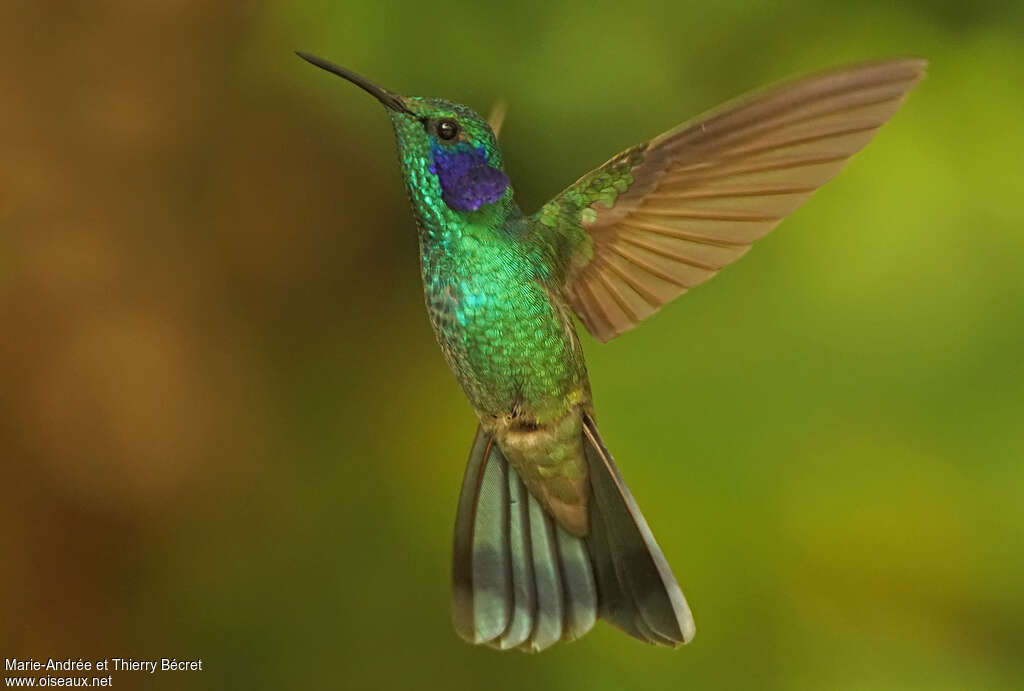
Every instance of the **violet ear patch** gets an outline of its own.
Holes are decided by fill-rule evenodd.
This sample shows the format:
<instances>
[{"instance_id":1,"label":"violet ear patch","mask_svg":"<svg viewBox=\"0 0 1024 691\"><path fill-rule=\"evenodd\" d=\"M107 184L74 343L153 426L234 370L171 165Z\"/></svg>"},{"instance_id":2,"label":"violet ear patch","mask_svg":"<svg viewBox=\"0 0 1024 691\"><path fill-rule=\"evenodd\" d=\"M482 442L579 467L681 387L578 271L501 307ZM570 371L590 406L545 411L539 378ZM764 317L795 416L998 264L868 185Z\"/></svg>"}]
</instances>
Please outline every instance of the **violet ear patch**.
<instances>
[{"instance_id":1,"label":"violet ear patch","mask_svg":"<svg viewBox=\"0 0 1024 691\"><path fill-rule=\"evenodd\" d=\"M442 189L442 198L449 207L456 211L475 211L483 205L496 202L503 196L509 184L507 176L500 170L488 165L486 151L481 147L475 149L464 143L452 148L434 147L432 152L434 163L430 171L437 173Z\"/></svg>"}]
</instances>

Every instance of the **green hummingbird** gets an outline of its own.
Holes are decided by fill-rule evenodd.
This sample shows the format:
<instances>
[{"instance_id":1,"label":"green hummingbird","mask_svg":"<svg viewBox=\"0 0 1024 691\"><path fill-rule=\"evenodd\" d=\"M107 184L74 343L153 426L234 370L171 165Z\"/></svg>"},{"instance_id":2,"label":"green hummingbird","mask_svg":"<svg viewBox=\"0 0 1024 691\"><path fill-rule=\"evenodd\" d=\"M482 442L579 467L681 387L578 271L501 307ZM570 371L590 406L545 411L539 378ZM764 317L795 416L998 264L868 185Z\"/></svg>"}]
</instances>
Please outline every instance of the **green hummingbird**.
<instances>
[{"instance_id":1,"label":"green hummingbird","mask_svg":"<svg viewBox=\"0 0 1024 691\"><path fill-rule=\"evenodd\" d=\"M397 95L344 68L303 52L298 56L361 87L385 105L395 130L402 173L417 223L426 306L441 350L480 420L462 484L456 520L453 567L453 621L458 634L471 643L536 652L587 633L599 616L641 641L675 647L690 641L696 629L683 592L597 430L587 370L573 317L578 317L591 335L606 343L737 259L843 167L895 112L927 68L923 59L897 59L858 65L789 82L732 102L612 157L529 216L518 208L494 132L485 119L464 105L439 99Z\"/></svg>"}]
</instances>

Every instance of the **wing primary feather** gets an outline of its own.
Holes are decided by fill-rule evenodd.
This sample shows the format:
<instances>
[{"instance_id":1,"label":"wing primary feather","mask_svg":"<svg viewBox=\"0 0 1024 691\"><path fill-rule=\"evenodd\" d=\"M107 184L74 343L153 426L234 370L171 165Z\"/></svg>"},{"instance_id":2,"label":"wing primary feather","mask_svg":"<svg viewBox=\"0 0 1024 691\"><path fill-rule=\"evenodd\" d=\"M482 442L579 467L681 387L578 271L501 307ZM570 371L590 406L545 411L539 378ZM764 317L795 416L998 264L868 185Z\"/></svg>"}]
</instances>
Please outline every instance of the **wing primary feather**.
<instances>
[{"instance_id":1,"label":"wing primary feather","mask_svg":"<svg viewBox=\"0 0 1024 691\"><path fill-rule=\"evenodd\" d=\"M745 158L766 153L809 143L826 141L843 137L849 135L874 131L883 125L884 121L870 121L841 126L836 126L803 133L796 136L771 140L748 146L744 148L730 149L728 153L728 158Z\"/></svg>"},{"instance_id":2,"label":"wing primary feather","mask_svg":"<svg viewBox=\"0 0 1024 691\"><path fill-rule=\"evenodd\" d=\"M694 123L683 126L660 137L658 143L704 138L711 136L719 137L782 112L835 95L878 86L905 83L907 91L921 78L926 62L914 60L899 60L838 70L769 88L728 103L696 119Z\"/></svg>"},{"instance_id":3,"label":"wing primary feather","mask_svg":"<svg viewBox=\"0 0 1024 691\"><path fill-rule=\"evenodd\" d=\"M616 248L616 254L629 262L655 276L667 282L682 288L687 289L691 286L672 274L657 267L627 251L622 248Z\"/></svg>"},{"instance_id":4,"label":"wing primary feather","mask_svg":"<svg viewBox=\"0 0 1024 691\"><path fill-rule=\"evenodd\" d=\"M600 300L595 292L591 282L587 277L582 277L578 283L585 296L589 309L587 313L589 318L594 321L597 327L597 334L615 334L615 328L611 319L608 315Z\"/></svg>"},{"instance_id":5,"label":"wing primary feather","mask_svg":"<svg viewBox=\"0 0 1024 691\"><path fill-rule=\"evenodd\" d=\"M781 220L778 216L739 211L728 211L706 210L673 207L669 208L654 207L649 201L637 209L637 213L641 213L649 215L682 219L703 220L749 222L767 222ZM652 197L652 201L662 201L663 197L659 193L656 197Z\"/></svg>"},{"instance_id":6,"label":"wing primary feather","mask_svg":"<svg viewBox=\"0 0 1024 691\"><path fill-rule=\"evenodd\" d=\"M615 332L620 333L630 327L631 321L628 313L621 309L616 296L606 286L604 272L594 271L590 277L590 283L591 289L597 300L604 315Z\"/></svg>"},{"instance_id":7,"label":"wing primary feather","mask_svg":"<svg viewBox=\"0 0 1024 691\"><path fill-rule=\"evenodd\" d=\"M879 94L869 91L858 91L851 94L844 94L845 98L821 101L814 104L820 107L807 109L791 117L770 118L758 121L755 125L740 128L731 134L718 133L705 143L688 143L694 151L703 147L727 150L733 144L763 136L771 132L800 125L811 121L824 119L888 103L896 103L904 98L906 93L904 89L894 90L888 89ZM675 151L687 143L675 142L670 145Z\"/></svg>"},{"instance_id":8,"label":"wing primary feather","mask_svg":"<svg viewBox=\"0 0 1024 691\"><path fill-rule=\"evenodd\" d=\"M778 196L812 193L816 188L810 185L790 184L766 184L764 185L740 185L691 189L678 192L668 192L659 190L658 195L659 200L697 200L748 197Z\"/></svg>"},{"instance_id":9,"label":"wing primary feather","mask_svg":"<svg viewBox=\"0 0 1024 691\"><path fill-rule=\"evenodd\" d=\"M599 266L608 270L614 273L626 283L632 289L651 305L656 307L662 304L661 298L633 278L619 267L612 263L602 259Z\"/></svg>"},{"instance_id":10,"label":"wing primary feather","mask_svg":"<svg viewBox=\"0 0 1024 691\"><path fill-rule=\"evenodd\" d=\"M604 287L613 298L629 319L633 322L637 322L640 318L633 310L619 290L615 287L609 279L606 273L602 272L596 274L597 279L602 283Z\"/></svg>"},{"instance_id":11,"label":"wing primary feather","mask_svg":"<svg viewBox=\"0 0 1024 691\"><path fill-rule=\"evenodd\" d=\"M712 271L717 271L723 267L715 266L686 257L665 248L649 243L643 241L625 233L619 235L620 240L677 262L701 269Z\"/></svg>"},{"instance_id":12,"label":"wing primary feather","mask_svg":"<svg viewBox=\"0 0 1024 691\"><path fill-rule=\"evenodd\" d=\"M695 178L702 181L710 181L763 172L771 172L839 162L848 158L849 154L837 152L823 152L821 153L783 156L746 162L730 160L720 160L692 164L675 168L667 173L661 183L662 187L679 185L684 183L691 184L691 180Z\"/></svg>"},{"instance_id":13,"label":"wing primary feather","mask_svg":"<svg viewBox=\"0 0 1024 691\"><path fill-rule=\"evenodd\" d=\"M594 304L595 298L590 292L584 280L581 279L574 285L569 297L574 301L574 308L584 322L586 327L591 333L595 333L603 329L605 325L597 323L596 316L596 307Z\"/></svg>"},{"instance_id":14,"label":"wing primary feather","mask_svg":"<svg viewBox=\"0 0 1024 691\"><path fill-rule=\"evenodd\" d=\"M673 238L690 241L702 244L715 245L726 247L743 247L749 245L749 242L734 242L693 232L675 229L653 223L636 220L622 221L622 227L649 232Z\"/></svg>"}]
</instances>

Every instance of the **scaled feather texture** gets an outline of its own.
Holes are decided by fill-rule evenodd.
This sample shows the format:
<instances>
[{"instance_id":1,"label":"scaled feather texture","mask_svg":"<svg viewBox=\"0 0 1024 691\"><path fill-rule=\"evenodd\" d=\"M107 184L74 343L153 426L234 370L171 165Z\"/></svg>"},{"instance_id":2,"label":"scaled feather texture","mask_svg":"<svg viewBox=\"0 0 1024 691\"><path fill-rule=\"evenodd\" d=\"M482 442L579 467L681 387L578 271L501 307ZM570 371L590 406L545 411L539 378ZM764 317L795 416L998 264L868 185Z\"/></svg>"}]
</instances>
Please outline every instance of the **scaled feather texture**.
<instances>
[{"instance_id":1,"label":"scaled feather texture","mask_svg":"<svg viewBox=\"0 0 1024 691\"><path fill-rule=\"evenodd\" d=\"M453 567L453 620L457 633L470 643L535 652L584 635L600 617L642 642L674 647L692 640L695 624L681 588L596 427L588 375L573 316L574 311L592 335L604 342L635 326L665 304L733 262L840 170L894 112L925 72L924 61L907 59L867 64L805 78L735 101L651 140L625 150L563 191L534 215L524 215L515 203L496 137L505 110L499 107L491 124L467 107L440 99L398 96L343 68L305 54L303 58L359 86L385 105L395 130L403 176L417 223L426 307L441 350L477 415L479 426L466 469L456 518Z\"/></svg>"}]
</instances>

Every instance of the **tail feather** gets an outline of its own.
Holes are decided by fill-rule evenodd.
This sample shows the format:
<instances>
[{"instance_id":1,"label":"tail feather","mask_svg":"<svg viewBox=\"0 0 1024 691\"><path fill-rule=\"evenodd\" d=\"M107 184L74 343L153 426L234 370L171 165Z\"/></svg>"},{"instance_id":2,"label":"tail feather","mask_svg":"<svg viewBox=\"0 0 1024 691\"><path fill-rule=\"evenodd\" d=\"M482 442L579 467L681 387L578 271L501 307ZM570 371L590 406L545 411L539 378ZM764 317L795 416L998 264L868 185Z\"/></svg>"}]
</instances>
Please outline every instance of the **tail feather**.
<instances>
[{"instance_id":1,"label":"tail feather","mask_svg":"<svg viewBox=\"0 0 1024 691\"><path fill-rule=\"evenodd\" d=\"M604 569L598 585L602 595L601 616L632 635L657 643L674 646L689 642L695 633L695 626L689 608L669 566L635 501L602 441L592 420L586 415L584 422L585 449L588 457L593 497L591 517L602 523L604 535L592 535L590 542L598 562L612 561L613 569Z\"/></svg>"},{"instance_id":2,"label":"tail feather","mask_svg":"<svg viewBox=\"0 0 1024 691\"><path fill-rule=\"evenodd\" d=\"M638 640L675 647L690 640L694 632L693 620L681 592L644 519L589 417L585 417L583 431L591 485L590 532L586 538L576 537L563 528L528 491L491 436L479 428L465 473L456 524L453 569L453 620L458 634L471 643L533 651L543 650L560 640L573 640L588 632L599 615Z\"/></svg>"},{"instance_id":3,"label":"tail feather","mask_svg":"<svg viewBox=\"0 0 1024 691\"><path fill-rule=\"evenodd\" d=\"M533 631L529 641L524 644L524 649L539 651L547 648L560 640L562 636L564 613L563 587L555 535L556 527L533 496L529 495L529 513L533 568L537 597L537 604Z\"/></svg>"},{"instance_id":4,"label":"tail feather","mask_svg":"<svg viewBox=\"0 0 1024 691\"><path fill-rule=\"evenodd\" d=\"M513 469L508 467L509 505L509 549L512 567L512 593L513 607L511 623L499 639L497 647L504 649L515 648L527 642L532 634L537 610L537 591L534 578L529 513L529 495L525 487Z\"/></svg>"},{"instance_id":5,"label":"tail feather","mask_svg":"<svg viewBox=\"0 0 1024 691\"><path fill-rule=\"evenodd\" d=\"M557 543L564 586L565 604L565 629L563 635L564 640L573 640L587 633L593 626L597 618L598 606L598 594L590 556L584 541L572 535L559 526L557 532Z\"/></svg>"},{"instance_id":6,"label":"tail feather","mask_svg":"<svg viewBox=\"0 0 1024 691\"><path fill-rule=\"evenodd\" d=\"M474 643L488 642L506 631L512 612L512 603L509 597L512 577L508 539L509 531L507 465L493 440L478 430L464 480L460 502L455 545L455 572L457 577L475 585L470 592L457 588L453 591L454 621L459 634Z\"/></svg>"}]
</instances>

